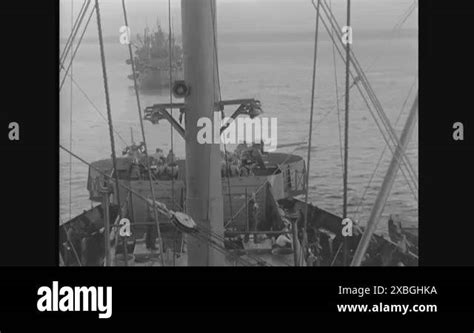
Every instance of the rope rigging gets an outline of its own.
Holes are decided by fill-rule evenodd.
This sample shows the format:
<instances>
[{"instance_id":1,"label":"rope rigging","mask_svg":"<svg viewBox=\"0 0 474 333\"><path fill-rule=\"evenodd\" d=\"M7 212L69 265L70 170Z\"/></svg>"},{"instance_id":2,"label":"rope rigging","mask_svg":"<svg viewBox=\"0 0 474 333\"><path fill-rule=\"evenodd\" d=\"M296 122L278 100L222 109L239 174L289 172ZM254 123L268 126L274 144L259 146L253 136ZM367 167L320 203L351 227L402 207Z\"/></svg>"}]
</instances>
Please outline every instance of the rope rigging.
<instances>
[{"instance_id":1,"label":"rope rigging","mask_svg":"<svg viewBox=\"0 0 474 333\"><path fill-rule=\"evenodd\" d=\"M91 11L88 18L84 28L82 32L76 47L72 54L71 59L66 69L62 60L60 63L60 69L64 69L65 73L62 80L61 81L59 90L61 91L62 88L64 84L68 73L78 50L80 46L91 19L96 9L96 6L94 6ZM71 47L72 45L72 41L70 45ZM64 62L66 59L65 57Z\"/></svg>"},{"instance_id":2,"label":"rope rigging","mask_svg":"<svg viewBox=\"0 0 474 333\"><path fill-rule=\"evenodd\" d=\"M365 188L363 193L359 204L355 212L355 220L357 220L359 210L363 204L365 197L377 171L387 147L385 146L383 151L370 178L368 184ZM392 29L392 34L396 32L401 30L404 22L410 17L417 5L416 0L415 0L409 8L403 13L401 17L397 22ZM337 110L339 110L338 92L337 73L336 64L335 47L332 43L335 80ZM398 117L395 123L395 127L397 125L400 118L407 102L413 86L412 87L402 107L401 112ZM365 72L369 72L381 57L381 54L371 62L371 65L366 68ZM342 146L340 124L339 113L338 111L339 135L341 151L341 163L343 166L342 150ZM415 191L410 187L410 191L413 195L416 201L418 201L417 195ZM332 11L332 1L330 0L329 5L330 10ZM332 34L334 32L333 26L331 27Z\"/></svg>"},{"instance_id":3,"label":"rope rigging","mask_svg":"<svg viewBox=\"0 0 474 333\"><path fill-rule=\"evenodd\" d=\"M354 82L352 86L355 86L358 90L375 122L381 133L384 140L389 147L393 155L396 146L393 145L393 140L398 140L394 131L390 125L386 116L380 106L380 102L374 101L374 94L370 94L369 90L371 89L366 80L360 75L354 74L351 69L350 74ZM327 23L323 16L321 16L321 21L325 27L340 57L344 59L343 51L339 48L341 47L338 42L342 42L339 38L340 36L336 37L331 33L333 29L339 31L338 25L333 22ZM415 183L415 187L417 182L415 177L410 172L408 173L412 176L408 178L403 168L401 169L402 173L407 181L412 191L414 191L410 182ZM352 51L351 52L351 61L353 64L358 64ZM321 8L328 16L327 10L324 6L325 2L323 0ZM358 84L366 82L362 85L367 93L367 96ZM360 67L355 66L356 72L360 73ZM406 163L402 163L405 167L410 168L406 166L412 164ZM401 161L407 161L405 154L402 155L406 158ZM332 27L328 27L330 23ZM373 108L375 108L375 113L373 109Z\"/></svg>"},{"instance_id":4,"label":"rope rigging","mask_svg":"<svg viewBox=\"0 0 474 333\"><path fill-rule=\"evenodd\" d=\"M62 63L67 57L71 47L72 41L74 40L80 25L81 24L85 14L90 4L91 0L84 0L84 1L76 19L76 20L73 25L70 35L69 35L64 48L60 56L60 63Z\"/></svg>"},{"instance_id":5,"label":"rope rigging","mask_svg":"<svg viewBox=\"0 0 474 333\"><path fill-rule=\"evenodd\" d=\"M344 132L344 161L343 184L343 213L342 218L345 219L348 217L347 211L348 199L348 169L349 147L349 115L350 93L350 78L351 42L350 40L347 40L345 44L346 54L345 63L346 67L345 72L345 109ZM347 20L346 27L350 27L348 28L351 29L351 1L347 0ZM348 243L347 237L344 237L344 265L347 265L348 255ZM319 9L318 12L319 15Z\"/></svg>"},{"instance_id":6,"label":"rope rigging","mask_svg":"<svg viewBox=\"0 0 474 333\"><path fill-rule=\"evenodd\" d=\"M385 113L381 104L372 88L353 51L350 49L350 59L355 71L357 75L351 74L355 82L362 84L371 102L380 118L380 120L388 134L390 140L388 144L392 143L394 147L390 146L391 150L395 149L398 142L398 139ZM341 28L337 22L332 12L327 7L327 5L324 0L322 4L323 11L326 15L330 24L335 31L341 31ZM402 161L408 170L409 174L417 189L417 178L414 174L413 168L410 163L405 154L404 153ZM338 34L338 38L334 38L330 33L331 38L335 44L337 39L338 43L342 43L342 35ZM322 20L329 34L330 30L324 20L323 18ZM342 58L344 58L339 48L340 45L337 43L338 52ZM357 85L356 85L362 96L363 94L362 89ZM367 104L369 102L364 98Z\"/></svg>"},{"instance_id":7,"label":"rope rigging","mask_svg":"<svg viewBox=\"0 0 474 333\"><path fill-rule=\"evenodd\" d=\"M367 185L366 186L362 195L359 203L355 212L355 220L357 220L358 215L363 204L369 189L375 177L377 171L379 167L380 166L387 148L387 146L385 146L380 156L372 174ZM405 108L413 90L416 85L416 80L412 85L406 98L401 108L401 110L395 122L395 126L397 125L403 114L405 110ZM418 201L418 198L415 194L415 200Z\"/></svg>"},{"instance_id":8,"label":"rope rigging","mask_svg":"<svg viewBox=\"0 0 474 333\"><path fill-rule=\"evenodd\" d=\"M303 232L304 237L303 240L303 248L306 247L308 242L307 237L307 230L309 210L308 202L309 190L309 183L311 160L313 124L314 112L314 105L316 85L316 78L317 60L318 48L319 26L319 14L320 0L318 0L316 9L315 30L314 50L313 61L312 83L311 94L310 111L309 128L309 134L307 156L307 168L305 180L306 187L305 200L306 207L304 223ZM295 256L295 265L297 265L299 261ZM296 250L295 253L296 256Z\"/></svg>"},{"instance_id":9,"label":"rope rigging","mask_svg":"<svg viewBox=\"0 0 474 333\"><path fill-rule=\"evenodd\" d=\"M343 202L343 218L347 217L347 197L348 155L348 129L349 107L349 96L351 87L356 84L361 75L359 74L351 85L350 80L351 71L350 70L351 59L352 53L350 47L350 42L345 42L346 58L346 89L345 98L346 102L345 109L346 110L345 115L344 131L345 135L344 154L344 160L343 165L344 169L343 176L344 193ZM367 83L368 89L366 88L369 98L376 99L372 101L375 105L380 107L382 116L382 121L387 120L389 131L391 128L389 122L382 110L380 104L376 98L375 94ZM339 27L331 22L331 27L329 30L325 23L325 27L333 40L333 59L335 54L334 50L335 42L333 37L334 31ZM350 0L347 0L347 27L351 27ZM347 241L344 237L344 261L347 265L348 256ZM311 143L311 133L310 131L308 150L308 170L309 170ZM409 173L413 181L413 176L414 172L407 158L407 166ZM313 6L316 10L316 15L319 17L320 2L316 5L314 0L312 2ZM402 25L413 10L410 6L408 14L402 21ZM329 14L327 14L330 22L331 20L331 8L329 7ZM337 73L335 68L335 80L337 83ZM342 53L338 47L338 51L342 58ZM336 101L338 100L337 96L338 94L336 90ZM338 101L336 106L339 111ZM309 126L312 127L312 119ZM336 66L335 58L334 60L334 66ZM312 93L314 94L314 84ZM410 182L408 183L411 190ZM306 197L306 205L307 203L307 195ZM332 16L333 19L335 20L334 16Z\"/></svg>"},{"instance_id":10,"label":"rope rigging","mask_svg":"<svg viewBox=\"0 0 474 333\"><path fill-rule=\"evenodd\" d=\"M69 147L72 151L73 139L73 81L72 83L73 77L73 68L71 64L71 71L70 75L71 79L70 84L70 112L69 131L70 129L69 138ZM73 219L72 218L72 156L69 156L69 220ZM71 0L71 35L74 28L73 22L74 14L74 4L73 0Z\"/></svg>"},{"instance_id":11,"label":"rope rigging","mask_svg":"<svg viewBox=\"0 0 474 333\"><path fill-rule=\"evenodd\" d=\"M118 173L115 146L114 132L113 125L111 110L109 91L106 65L104 45L103 40L101 18L100 13L100 9L99 5L98 0L95 0L96 15L97 21L100 54L101 58L104 89L106 102L108 123L109 125L109 132L111 148L113 168L115 177L116 186L117 190L116 189L115 197L119 207L121 207L120 201L119 181L119 177ZM127 247L127 239L125 236L123 239L123 246L125 258L128 258ZM127 260L125 260L125 264L128 265ZM119 217L121 213L119 210Z\"/></svg>"},{"instance_id":12,"label":"rope rigging","mask_svg":"<svg viewBox=\"0 0 474 333\"><path fill-rule=\"evenodd\" d=\"M380 220L387 200L400 167L400 160L393 156L383 181L382 185L372 209L363 234L358 244L351 263L351 266L360 266L364 258L369 246L369 244ZM400 154L405 151L409 143L412 134L414 130L418 114L418 91L411 108L400 137L400 142L397 147L396 154Z\"/></svg>"},{"instance_id":13,"label":"rope rigging","mask_svg":"<svg viewBox=\"0 0 474 333\"><path fill-rule=\"evenodd\" d=\"M173 56L172 33L172 29L171 6L171 0L168 0L168 21L169 35L168 39L169 53L168 52L169 60L169 90L170 110L170 114L173 119L173 95L172 91L173 79L172 66ZM171 150L174 155L174 129L171 123L170 125L170 140ZM172 177L171 182L171 200L174 206L174 187L175 189L174 177ZM174 164L171 167L173 175L174 169Z\"/></svg>"},{"instance_id":14,"label":"rope rigging","mask_svg":"<svg viewBox=\"0 0 474 333\"><path fill-rule=\"evenodd\" d=\"M92 107L105 122L107 124L108 124L108 120L106 116L101 112L81 86L78 83L75 79L71 77L70 73L68 73L68 77L69 76L76 87ZM124 145L127 146L128 144L127 142L119 132L115 129L114 130L115 135L117 135Z\"/></svg>"},{"instance_id":15,"label":"rope rigging","mask_svg":"<svg viewBox=\"0 0 474 333\"><path fill-rule=\"evenodd\" d=\"M400 20L398 22L394 27L393 29L394 31L400 29L403 25L408 19L417 7L417 0L414 0L412 4L410 6L402 16Z\"/></svg>"},{"instance_id":16,"label":"rope rigging","mask_svg":"<svg viewBox=\"0 0 474 333\"><path fill-rule=\"evenodd\" d=\"M134 85L134 89L136 98L138 114L142 139L144 150L147 170L150 192L154 203L155 201L155 195L151 172L150 163L148 152L144 127L140 96L138 88L135 65L131 43L128 44L129 57L131 66ZM155 209L153 210L155 223L156 225L160 250L160 257L162 265L164 266L163 244L157 211ZM122 4L125 26L129 27L126 7L125 0L122 0ZM117 186L117 192L119 191Z\"/></svg>"},{"instance_id":17,"label":"rope rigging","mask_svg":"<svg viewBox=\"0 0 474 333\"><path fill-rule=\"evenodd\" d=\"M341 124L339 97L339 91L337 73L337 68L336 53L334 44L332 44L332 49L334 73L334 77L336 100L336 109L338 124L339 147L340 153L341 163L341 167L344 168L343 146L342 129L341 127L342 123ZM332 0L330 0L329 5L330 3L330 8L332 8Z\"/></svg>"},{"instance_id":18,"label":"rope rigging","mask_svg":"<svg viewBox=\"0 0 474 333\"><path fill-rule=\"evenodd\" d=\"M408 179L404 170L405 169L401 169L401 171L403 175L407 181L407 184L409 188L415 199L416 200L418 200L417 193L417 183L416 179L418 179L418 178L413 170L413 168L409 162L408 158L407 157L408 165L412 168L411 177L412 182ZM407 16L409 16L413 11L413 4L409 9L407 14L404 14L402 18L403 22L406 21ZM392 31L396 31L396 29L400 29L402 27L396 25L393 29ZM373 65L374 65L378 59L377 57L369 68ZM353 81L353 85L357 83L357 78ZM331 26L331 31L333 31L335 26ZM390 145L389 147L393 154L393 149ZM383 134L385 140L385 136L383 132L381 133ZM416 1L414 4L416 8ZM330 7L329 8L329 12L331 12ZM380 125L379 128L382 131ZM376 121L376 122L378 126L378 122ZM403 17L405 17L404 21ZM370 112L370 108L369 106L369 110ZM366 103L367 105L367 100ZM383 114L383 109L382 112ZM388 122L388 117L387 120Z\"/></svg>"},{"instance_id":19,"label":"rope rigging","mask_svg":"<svg viewBox=\"0 0 474 333\"><path fill-rule=\"evenodd\" d=\"M218 99L219 105L222 100L221 84L220 79L219 61L218 56L217 39L216 16L216 8L214 8L214 1L210 0L211 15L212 23L213 36L213 40L214 50L213 48L214 56L215 67L216 73L215 78L217 81L217 85ZM225 141L223 142L224 154L224 158L227 172L225 174L227 183L228 195L228 201L230 214L231 218L231 223L233 220L233 210L231 189L230 178L231 171L230 166L228 159L228 153Z\"/></svg>"},{"instance_id":20,"label":"rope rigging","mask_svg":"<svg viewBox=\"0 0 474 333\"><path fill-rule=\"evenodd\" d=\"M73 141L72 137L73 127L73 73L73 67L71 67L71 71L70 75L71 79L70 86L70 118L69 127L70 131L69 140L69 147L72 151ZM73 156L69 155L69 220L73 219L72 218L72 157ZM68 243L71 248L75 258L79 266L82 266L82 261L81 261L75 246L70 238L70 231L69 227L65 229L66 238ZM74 11L74 4L73 0L71 0L71 32L70 39L73 34L75 27L75 23L73 23ZM84 1L83 8L86 2ZM66 45L70 42L68 41ZM59 222L62 223L62 221Z\"/></svg>"},{"instance_id":21,"label":"rope rigging","mask_svg":"<svg viewBox=\"0 0 474 333\"><path fill-rule=\"evenodd\" d=\"M396 33L400 33L404 23L405 23L417 7L417 1L415 0L414 1L410 6L402 15L395 25L393 27L391 31L392 36ZM382 56L382 54L379 54L371 63L365 70L366 73L369 73L372 68L374 67L377 62ZM389 39L391 40L386 44L389 45L393 40L394 39Z\"/></svg>"}]
</instances>

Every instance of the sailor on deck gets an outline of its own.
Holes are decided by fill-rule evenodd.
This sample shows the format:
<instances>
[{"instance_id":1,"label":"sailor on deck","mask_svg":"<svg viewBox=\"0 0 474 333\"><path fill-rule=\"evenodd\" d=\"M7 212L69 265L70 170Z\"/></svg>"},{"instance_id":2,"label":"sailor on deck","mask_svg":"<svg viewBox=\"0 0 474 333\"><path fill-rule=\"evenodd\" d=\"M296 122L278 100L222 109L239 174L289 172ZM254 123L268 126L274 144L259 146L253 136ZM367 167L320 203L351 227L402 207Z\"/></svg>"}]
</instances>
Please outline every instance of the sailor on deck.
<instances>
[{"instance_id":1,"label":"sailor on deck","mask_svg":"<svg viewBox=\"0 0 474 333\"><path fill-rule=\"evenodd\" d=\"M157 148L155 153L151 156L159 163L157 164L163 164L165 161L164 154L162 150L158 148Z\"/></svg>"},{"instance_id":2,"label":"sailor on deck","mask_svg":"<svg viewBox=\"0 0 474 333\"><path fill-rule=\"evenodd\" d=\"M166 159L166 163L170 165L174 165L176 162L176 157L172 149L171 148L168 154Z\"/></svg>"}]
</instances>

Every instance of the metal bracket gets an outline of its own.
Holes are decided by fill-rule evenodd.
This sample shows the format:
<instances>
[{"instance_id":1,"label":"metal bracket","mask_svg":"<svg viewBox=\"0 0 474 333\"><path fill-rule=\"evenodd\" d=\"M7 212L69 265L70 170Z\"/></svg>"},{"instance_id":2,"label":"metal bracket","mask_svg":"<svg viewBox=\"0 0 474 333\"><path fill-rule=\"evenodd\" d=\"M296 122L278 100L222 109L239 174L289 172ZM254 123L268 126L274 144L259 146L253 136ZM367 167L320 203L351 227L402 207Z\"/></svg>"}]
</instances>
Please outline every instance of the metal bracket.
<instances>
[{"instance_id":1,"label":"metal bracket","mask_svg":"<svg viewBox=\"0 0 474 333\"><path fill-rule=\"evenodd\" d=\"M158 124L160 120L167 120L180 135L185 139L185 131L178 121L175 120L168 110L171 109L179 109L180 113L180 122L187 109L184 103L164 103L160 104L155 104L145 109L145 114L144 119L149 121L154 124ZM221 128L220 133L222 134L239 115L246 115L253 119L263 113L260 101L253 99L236 99L234 100L228 100L217 102L215 104L215 111L219 111L223 112L226 106L240 105L230 118Z\"/></svg>"},{"instance_id":2,"label":"metal bracket","mask_svg":"<svg viewBox=\"0 0 474 333\"><path fill-rule=\"evenodd\" d=\"M246 115L253 119L263 113L260 101L253 99L240 99L234 100L222 101L216 104L218 108L218 110L223 111L226 105L239 105L236 111L232 114L230 118L221 128L220 133L222 134L238 116L242 115Z\"/></svg>"},{"instance_id":3,"label":"metal bracket","mask_svg":"<svg viewBox=\"0 0 474 333\"><path fill-rule=\"evenodd\" d=\"M180 135L184 140L185 136L185 132L184 128L179 124L169 112L168 109L179 109L181 114L185 113L184 112L185 106L183 103L175 104L176 103L171 104L167 103L168 104L156 104L152 106L145 109L145 114L144 119L149 121L153 124L158 124L160 120L167 120Z\"/></svg>"}]
</instances>

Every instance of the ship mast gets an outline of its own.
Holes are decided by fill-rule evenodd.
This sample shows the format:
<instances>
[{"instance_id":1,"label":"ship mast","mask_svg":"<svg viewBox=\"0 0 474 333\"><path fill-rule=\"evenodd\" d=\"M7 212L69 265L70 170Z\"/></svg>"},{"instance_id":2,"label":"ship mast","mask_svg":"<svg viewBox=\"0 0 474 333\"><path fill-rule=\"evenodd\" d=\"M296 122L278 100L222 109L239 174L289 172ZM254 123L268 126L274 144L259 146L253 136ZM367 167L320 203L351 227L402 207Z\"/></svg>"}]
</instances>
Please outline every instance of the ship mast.
<instances>
[{"instance_id":1,"label":"ship mast","mask_svg":"<svg viewBox=\"0 0 474 333\"><path fill-rule=\"evenodd\" d=\"M200 227L223 238L224 229L223 222L223 205L220 161L221 162L220 144L200 144L197 140L198 126L198 119L205 117L212 120L215 109L216 95L216 60L213 54L215 46L214 34L215 10L211 10L216 7L215 0L182 0L181 5L183 46L184 56L184 73L185 81L190 90L190 94L185 98L186 112L185 120L186 162L186 211ZM188 260L188 266L218 266L224 264L224 257L208 244L190 236L187 240Z\"/></svg>"}]
</instances>

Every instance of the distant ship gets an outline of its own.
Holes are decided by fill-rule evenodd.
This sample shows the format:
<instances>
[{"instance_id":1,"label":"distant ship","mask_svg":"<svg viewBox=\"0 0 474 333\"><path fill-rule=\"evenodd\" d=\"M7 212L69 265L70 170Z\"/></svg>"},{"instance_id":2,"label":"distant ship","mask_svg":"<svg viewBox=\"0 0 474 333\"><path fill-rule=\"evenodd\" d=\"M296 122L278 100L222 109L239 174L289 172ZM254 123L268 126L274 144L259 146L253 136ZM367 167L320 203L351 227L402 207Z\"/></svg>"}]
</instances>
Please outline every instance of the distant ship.
<instances>
[{"instance_id":1,"label":"distant ship","mask_svg":"<svg viewBox=\"0 0 474 333\"><path fill-rule=\"evenodd\" d=\"M134 44L136 48L135 55L135 61L137 82L141 90L154 90L158 89L169 88L170 76L170 37L165 35L160 25L157 23L157 31L151 31L146 27L143 36L137 35ZM181 46L177 44L175 39L171 36L171 55L172 81L182 80L184 76L183 67L183 54ZM133 81L133 75L129 75L128 78ZM130 59L127 59L125 63L130 64Z\"/></svg>"}]
</instances>

